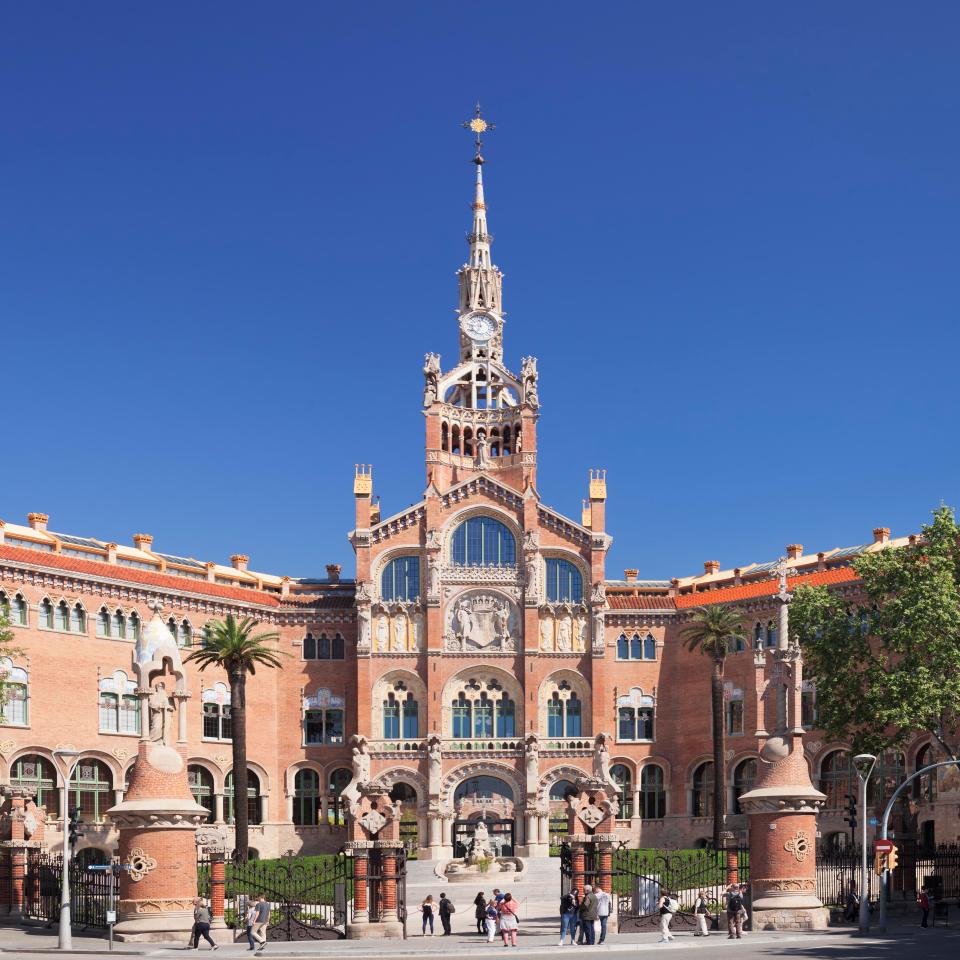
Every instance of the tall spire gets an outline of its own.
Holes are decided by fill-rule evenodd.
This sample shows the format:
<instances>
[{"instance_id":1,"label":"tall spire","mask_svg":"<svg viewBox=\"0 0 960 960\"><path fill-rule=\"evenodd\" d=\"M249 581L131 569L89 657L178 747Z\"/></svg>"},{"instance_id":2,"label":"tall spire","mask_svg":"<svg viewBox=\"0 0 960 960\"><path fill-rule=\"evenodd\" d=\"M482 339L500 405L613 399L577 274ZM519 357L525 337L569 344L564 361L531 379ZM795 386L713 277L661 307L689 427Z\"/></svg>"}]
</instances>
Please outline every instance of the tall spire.
<instances>
[{"instance_id":1,"label":"tall spire","mask_svg":"<svg viewBox=\"0 0 960 960\"><path fill-rule=\"evenodd\" d=\"M483 143L482 134L495 129L494 125L482 117L479 102L473 118L462 125L475 134L475 154L472 160L476 167L475 190L473 203L472 231L467 237L470 249L469 259L458 272L460 292L459 311L461 316L475 312L489 312L496 314L498 327L496 341L501 353L499 328L502 316L502 275L492 262L490 247L493 239L488 230L482 168L485 162L482 152Z\"/></svg>"}]
</instances>

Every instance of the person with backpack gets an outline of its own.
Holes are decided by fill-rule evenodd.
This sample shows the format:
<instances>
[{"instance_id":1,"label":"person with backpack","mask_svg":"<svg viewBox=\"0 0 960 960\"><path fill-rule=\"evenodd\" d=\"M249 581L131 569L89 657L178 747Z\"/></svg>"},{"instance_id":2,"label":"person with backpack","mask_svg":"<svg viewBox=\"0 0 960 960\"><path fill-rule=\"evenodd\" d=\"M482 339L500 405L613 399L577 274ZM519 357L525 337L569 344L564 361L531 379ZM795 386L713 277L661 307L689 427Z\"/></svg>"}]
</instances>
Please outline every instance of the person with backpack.
<instances>
[{"instance_id":1,"label":"person with backpack","mask_svg":"<svg viewBox=\"0 0 960 960\"><path fill-rule=\"evenodd\" d=\"M729 888L726 898L726 904L728 939L741 939L744 907L743 898L738 885L734 884Z\"/></svg>"},{"instance_id":2,"label":"person with backpack","mask_svg":"<svg viewBox=\"0 0 960 960\"><path fill-rule=\"evenodd\" d=\"M670 892L664 889L657 903L657 907L660 917L660 929L661 937L659 943L665 943L676 939L669 928L675 913L679 907L679 902L671 897Z\"/></svg>"},{"instance_id":3,"label":"person with backpack","mask_svg":"<svg viewBox=\"0 0 960 960\"><path fill-rule=\"evenodd\" d=\"M569 933L570 946L575 944L578 912L578 905L575 890L565 894L561 899L560 908L561 929L559 946L565 946L565 939Z\"/></svg>"},{"instance_id":4,"label":"person with backpack","mask_svg":"<svg viewBox=\"0 0 960 960\"><path fill-rule=\"evenodd\" d=\"M486 931L486 911L487 899L484 892L480 891L473 902L475 906L475 916L477 927L477 933L482 936Z\"/></svg>"},{"instance_id":5,"label":"person with backpack","mask_svg":"<svg viewBox=\"0 0 960 960\"><path fill-rule=\"evenodd\" d=\"M709 916L709 906L706 891L700 890L695 901L694 912L697 925L697 930L694 935L698 937L702 936L705 937L709 936L708 922Z\"/></svg>"},{"instance_id":6,"label":"person with backpack","mask_svg":"<svg viewBox=\"0 0 960 960\"><path fill-rule=\"evenodd\" d=\"M450 917L455 911L455 906L445 893L441 892L438 907L438 911L443 929L443 936L451 935L451 922Z\"/></svg>"}]
</instances>

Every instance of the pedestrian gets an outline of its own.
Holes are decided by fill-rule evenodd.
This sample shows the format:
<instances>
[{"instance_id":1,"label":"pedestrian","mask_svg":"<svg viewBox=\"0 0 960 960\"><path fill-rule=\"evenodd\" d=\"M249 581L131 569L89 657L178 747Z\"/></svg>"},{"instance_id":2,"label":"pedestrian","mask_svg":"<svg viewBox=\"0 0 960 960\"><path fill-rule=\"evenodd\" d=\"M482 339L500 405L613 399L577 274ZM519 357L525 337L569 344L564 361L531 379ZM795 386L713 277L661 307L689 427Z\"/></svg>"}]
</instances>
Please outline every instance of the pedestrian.
<instances>
[{"instance_id":1,"label":"pedestrian","mask_svg":"<svg viewBox=\"0 0 960 960\"><path fill-rule=\"evenodd\" d=\"M922 913L922 917L920 926L924 928L928 928L928 921L931 905L931 898L927 887L922 887L916 901Z\"/></svg>"},{"instance_id":2,"label":"pedestrian","mask_svg":"<svg viewBox=\"0 0 960 960\"><path fill-rule=\"evenodd\" d=\"M217 950L218 946L210 936L210 930L211 916L210 911L200 898L196 897L193 901L193 916L194 920L193 929L192 949L198 949L200 937L204 938L210 945L212 950Z\"/></svg>"},{"instance_id":3,"label":"pedestrian","mask_svg":"<svg viewBox=\"0 0 960 960\"><path fill-rule=\"evenodd\" d=\"M741 924L741 932L743 936L747 935L747 927L749 920L749 916L747 911L748 887L747 883L740 883L739 890L742 904L740 912Z\"/></svg>"},{"instance_id":4,"label":"pedestrian","mask_svg":"<svg viewBox=\"0 0 960 960\"><path fill-rule=\"evenodd\" d=\"M269 923L271 911L270 903L266 900L265 895L262 893L257 896L255 906L255 910L252 937L258 944L257 948L255 952L259 954L263 952L266 946L267 930Z\"/></svg>"},{"instance_id":5,"label":"pedestrian","mask_svg":"<svg viewBox=\"0 0 960 960\"><path fill-rule=\"evenodd\" d=\"M574 902L574 917L570 929L571 942L578 941L578 934L580 934L579 939L579 943L583 942L580 932L579 906L581 899L579 889L574 887L571 892Z\"/></svg>"},{"instance_id":6,"label":"pedestrian","mask_svg":"<svg viewBox=\"0 0 960 960\"><path fill-rule=\"evenodd\" d=\"M708 922L709 912L709 908L706 891L700 890L695 901L694 912L697 925L697 930L693 936L709 936Z\"/></svg>"},{"instance_id":7,"label":"pedestrian","mask_svg":"<svg viewBox=\"0 0 960 960\"><path fill-rule=\"evenodd\" d=\"M860 898L857 890L857 882L852 879L846 898L843 918L845 922L858 922Z\"/></svg>"},{"instance_id":8,"label":"pedestrian","mask_svg":"<svg viewBox=\"0 0 960 960\"><path fill-rule=\"evenodd\" d=\"M674 900L671 896L669 891L664 889L657 903L657 908L660 918L660 930L661 936L659 942L664 943L674 940L675 938L670 929L670 925L674 915L679 905L678 901Z\"/></svg>"},{"instance_id":9,"label":"pedestrian","mask_svg":"<svg viewBox=\"0 0 960 960\"><path fill-rule=\"evenodd\" d=\"M495 900L498 905L505 899L505 894L500 891L499 888L494 888L493 895Z\"/></svg>"},{"instance_id":10,"label":"pedestrian","mask_svg":"<svg viewBox=\"0 0 960 960\"><path fill-rule=\"evenodd\" d=\"M585 943L589 945L595 945L595 925L598 915L598 900L590 884L584 884L584 895L579 906L579 914L581 935L582 939L578 939L578 943Z\"/></svg>"},{"instance_id":11,"label":"pedestrian","mask_svg":"<svg viewBox=\"0 0 960 960\"><path fill-rule=\"evenodd\" d=\"M743 899L738 885L732 884L726 897L726 904L728 939L742 939L743 909Z\"/></svg>"},{"instance_id":12,"label":"pedestrian","mask_svg":"<svg viewBox=\"0 0 960 960\"><path fill-rule=\"evenodd\" d=\"M480 891L474 901L475 909L475 916L478 934L483 935L486 931L486 911L487 899L484 892Z\"/></svg>"},{"instance_id":13,"label":"pedestrian","mask_svg":"<svg viewBox=\"0 0 960 960\"><path fill-rule=\"evenodd\" d=\"M495 937L499 916L498 909L498 905L495 899L491 898L486 905L484 921L487 935L487 942L492 943Z\"/></svg>"},{"instance_id":14,"label":"pedestrian","mask_svg":"<svg viewBox=\"0 0 960 960\"><path fill-rule=\"evenodd\" d=\"M508 947L508 939L512 942L512 946L517 947L518 918L517 914L518 904L513 899L511 894L507 892L503 896L498 908L499 924L504 947Z\"/></svg>"},{"instance_id":15,"label":"pedestrian","mask_svg":"<svg viewBox=\"0 0 960 960\"><path fill-rule=\"evenodd\" d=\"M559 946L565 946L565 939L569 933L570 945L574 945L577 927L578 905L574 890L563 895L560 904L560 912L561 928Z\"/></svg>"},{"instance_id":16,"label":"pedestrian","mask_svg":"<svg viewBox=\"0 0 960 960\"><path fill-rule=\"evenodd\" d=\"M246 900L244 912L245 931L248 944L248 951L253 951L256 947L256 943L253 937L253 930L256 919L256 911L257 907L256 900Z\"/></svg>"},{"instance_id":17,"label":"pedestrian","mask_svg":"<svg viewBox=\"0 0 960 960\"><path fill-rule=\"evenodd\" d=\"M426 936L427 925L429 925L430 931L430 935L434 936L434 915L435 905L432 895L427 895L421 905L422 919L422 935Z\"/></svg>"},{"instance_id":18,"label":"pedestrian","mask_svg":"<svg viewBox=\"0 0 960 960\"><path fill-rule=\"evenodd\" d=\"M438 910L443 930L443 936L451 935L451 922L450 917L455 911L455 906L450 899L448 899L445 893L441 892L438 906Z\"/></svg>"},{"instance_id":19,"label":"pedestrian","mask_svg":"<svg viewBox=\"0 0 960 960\"><path fill-rule=\"evenodd\" d=\"M599 884L594 887L594 893L597 899L597 915L600 925L600 934L598 944L603 944L606 938L608 921L611 912L612 900L610 895L604 891Z\"/></svg>"}]
</instances>

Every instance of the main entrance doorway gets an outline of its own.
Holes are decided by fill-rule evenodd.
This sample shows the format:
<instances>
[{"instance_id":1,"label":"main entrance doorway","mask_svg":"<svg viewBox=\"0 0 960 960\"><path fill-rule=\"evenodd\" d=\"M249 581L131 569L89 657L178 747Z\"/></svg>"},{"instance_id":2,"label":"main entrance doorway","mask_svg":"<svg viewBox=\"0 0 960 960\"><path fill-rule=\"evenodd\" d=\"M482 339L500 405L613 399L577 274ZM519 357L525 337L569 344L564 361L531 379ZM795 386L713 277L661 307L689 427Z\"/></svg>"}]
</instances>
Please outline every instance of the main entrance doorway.
<instances>
[{"instance_id":1,"label":"main entrance doorway","mask_svg":"<svg viewBox=\"0 0 960 960\"><path fill-rule=\"evenodd\" d=\"M513 856L515 845L514 795L512 788L504 781L494 776L480 775L465 779L457 788L454 794L453 857L458 858L466 855L479 821L485 822L493 851L497 856Z\"/></svg>"}]
</instances>

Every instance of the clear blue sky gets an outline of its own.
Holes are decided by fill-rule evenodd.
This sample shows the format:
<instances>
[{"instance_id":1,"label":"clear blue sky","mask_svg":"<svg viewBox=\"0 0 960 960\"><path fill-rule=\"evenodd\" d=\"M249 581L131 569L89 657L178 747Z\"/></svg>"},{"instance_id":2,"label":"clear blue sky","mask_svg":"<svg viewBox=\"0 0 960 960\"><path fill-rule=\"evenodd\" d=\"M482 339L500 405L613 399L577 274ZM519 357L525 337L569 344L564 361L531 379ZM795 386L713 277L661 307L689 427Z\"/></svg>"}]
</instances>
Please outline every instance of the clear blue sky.
<instances>
[{"instance_id":1,"label":"clear blue sky","mask_svg":"<svg viewBox=\"0 0 960 960\"><path fill-rule=\"evenodd\" d=\"M876 524L912 532L941 499L956 504L960 462L957 428L960 8L956 3L382 3L100 3L5 4L0 32L0 315L4 337L0 518L20 522L30 509L50 512L52 529L130 542L133 532L154 533L156 549L220 560L244 550L255 568L302 577L339 560L352 575L353 463L372 462L386 515L419 499L424 487L421 364L427 349L455 359L455 271L465 258L472 170L470 137L459 126L479 97L498 128L489 140L486 174L495 260L505 272L506 361L537 354L541 373L540 490L545 502L577 518L591 465L609 470L610 576L637 565L644 577L686 576L714 557L725 566L775 558L793 540L816 550L865 542Z\"/></svg>"}]
</instances>

